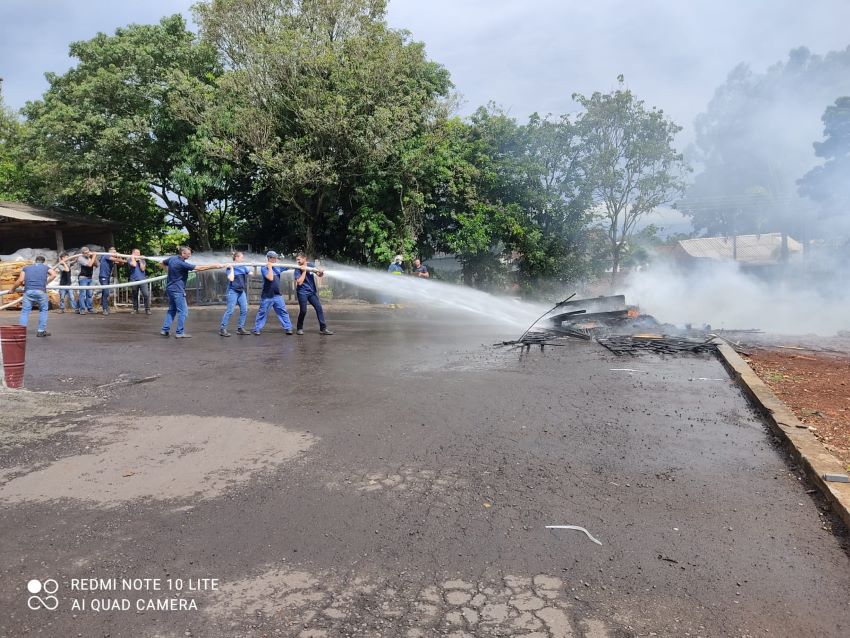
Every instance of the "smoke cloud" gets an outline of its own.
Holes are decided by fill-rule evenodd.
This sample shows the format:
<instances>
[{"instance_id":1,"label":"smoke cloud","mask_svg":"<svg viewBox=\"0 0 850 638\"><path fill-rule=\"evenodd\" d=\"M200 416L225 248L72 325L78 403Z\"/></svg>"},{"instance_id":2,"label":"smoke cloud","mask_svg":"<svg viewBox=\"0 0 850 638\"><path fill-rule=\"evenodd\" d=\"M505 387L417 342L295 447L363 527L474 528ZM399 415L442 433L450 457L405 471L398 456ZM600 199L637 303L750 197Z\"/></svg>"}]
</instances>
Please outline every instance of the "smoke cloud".
<instances>
[{"instance_id":1,"label":"smoke cloud","mask_svg":"<svg viewBox=\"0 0 850 638\"><path fill-rule=\"evenodd\" d=\"M743 271L735 263L710 263L686 272L667 262L657 262L648 269L631 275L624 285L627 302L638 304L642 312L650 314L661 322L678 325L691 324L698 326L708 323L714 329L759 329L776 334L811 334L829 336L850 328L850 294L845 286L839 286L837 281L819 280L815 286L814 278L795 278L791 281L770 281Z\"/></svg>"}]
</instances>

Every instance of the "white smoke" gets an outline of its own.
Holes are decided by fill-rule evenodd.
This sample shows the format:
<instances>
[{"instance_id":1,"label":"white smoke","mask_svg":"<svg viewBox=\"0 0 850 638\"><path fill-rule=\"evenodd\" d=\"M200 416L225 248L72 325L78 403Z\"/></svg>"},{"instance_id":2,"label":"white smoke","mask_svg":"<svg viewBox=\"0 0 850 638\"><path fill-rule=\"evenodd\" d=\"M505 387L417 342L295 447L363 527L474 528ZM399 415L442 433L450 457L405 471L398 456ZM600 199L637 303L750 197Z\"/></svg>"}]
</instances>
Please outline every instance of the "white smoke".
<instances>
[{"instance_id":1,"label":"white smoke","mask_svg":"<svg viewBox=\"0 0 850 638\"><path fill-rule=\"evenodd\" d=\"M631 275L623 285L628 302L639 305L641 311L652 315L659 321L677 325L692 324L696 326L710 324L713 329L760 329L770 333L791 335L812 334L829 336L850 328L850 296L847 286L829 285L821 279L817 288L810 284L770 281L742 271L736 264L729 262L715 262L686 270L664 262L656 262L651 268Z\"/></svg>"}]
</instances>

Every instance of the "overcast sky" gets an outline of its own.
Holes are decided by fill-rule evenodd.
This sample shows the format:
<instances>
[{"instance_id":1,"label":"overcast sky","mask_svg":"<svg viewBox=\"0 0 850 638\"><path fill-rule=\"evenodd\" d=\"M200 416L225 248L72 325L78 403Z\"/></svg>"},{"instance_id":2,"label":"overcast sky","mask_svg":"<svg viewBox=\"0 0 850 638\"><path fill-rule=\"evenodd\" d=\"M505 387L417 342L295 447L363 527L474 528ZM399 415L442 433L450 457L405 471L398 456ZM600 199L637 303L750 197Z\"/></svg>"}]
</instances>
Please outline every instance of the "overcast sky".
<instances>
[{"instance_id":1,"label":"overcast sky","mask_svg":"<svg viewBox=\"0 0 850 638\"><path fill-rule=\"evenodd\" d=\"M661 107L686 129L682 141L688 141L694 116L702 111L716 88L735 64L748 61L756 71L784 58L792 47L807 46L816 54L850 46L850 1L846 0L524 0L390 0L389 21L393 27L409 29L415 38L425 42L430 57L448 67L458 91L464 96L463 114L492 99L521 119L534 111L560 113L575 110L569 95L615 88L617 74L624 73L628 86L651 105ZM5 102L14 109L39 96L46 87L44 71L64 72L72 63L67 54L68 43L133 22L152 22L177 11L187 15L193 0L0 0L0 77L4 77Z\"/></svg>"}]
</instances>

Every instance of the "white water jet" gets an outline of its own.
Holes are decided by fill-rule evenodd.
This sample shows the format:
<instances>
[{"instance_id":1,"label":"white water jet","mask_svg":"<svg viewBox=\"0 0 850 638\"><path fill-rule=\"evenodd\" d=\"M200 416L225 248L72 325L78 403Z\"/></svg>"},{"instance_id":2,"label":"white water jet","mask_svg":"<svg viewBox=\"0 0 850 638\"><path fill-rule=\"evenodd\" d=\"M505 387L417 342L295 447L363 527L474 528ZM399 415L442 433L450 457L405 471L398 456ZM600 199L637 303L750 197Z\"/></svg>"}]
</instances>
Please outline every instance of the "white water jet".
<instances>
[{"instance_id":1,"label":"white water jet","mask_svg":"<svg viewBox=\"0 0 850 638\"><path fill-rule=\"evenodd\" d=\"M333 279L376 294L380 298L388 299L387 303L403 303L460 312L476 318L480 322L500 324L523 330L548 309L548 305L528 302L510 297L494 295L469 287L406 275L396 275L370 268L350 266L319 260L319 265L325 269L327 279ZM231 263L232 252L206 252L193 254L189 261L198 265L217 263ZM267 259L264 254L243 253L245 263L266 263ZM294 261L281 254L282 266Z\"/></svg>"}]
</instances>

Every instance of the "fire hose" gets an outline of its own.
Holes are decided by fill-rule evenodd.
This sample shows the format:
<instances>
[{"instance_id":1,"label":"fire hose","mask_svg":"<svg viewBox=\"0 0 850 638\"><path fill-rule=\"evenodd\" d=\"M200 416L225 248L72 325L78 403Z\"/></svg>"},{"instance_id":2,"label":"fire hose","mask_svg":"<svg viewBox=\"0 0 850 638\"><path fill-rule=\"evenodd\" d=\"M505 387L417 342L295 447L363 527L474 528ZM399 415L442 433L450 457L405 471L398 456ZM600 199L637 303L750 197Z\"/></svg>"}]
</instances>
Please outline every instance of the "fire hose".
<instances>
[{"instance_id":1,"label":"fire hose","mask_svg":"<svg viewBox=\"0 0 850 638\"><path fill-rule=\"evenodd\" d=\"M48 285L46 290L96 290L115 289L139 286L166 279L167 275L158 276L137 281L123 283L91 285L86 286L80 285ZM231 266L259 267L267 265L266 263L257 263L231 262L220 266L224 268ZM23 301L23 297L4 305L0 305L0 311L13 307ZM301 267L296 264L273 264L276 266L294 270L301 270ZM0 297L15 292L16 288L0 291ZM166 258L158 257L153 258L141 256L135 258L155 261ZM312 267L307 267L306 270L310 272L318 272L320 269ZM91 253L98 255L110 255L114 253ZM71 259L79 258L80 254L69 257ZM125 257L125 255L114 254L116 256Z\"/></svg>"},{"instance_id":2,"label":"fire hose","mask_svg":"<svg viewBox=\"0 0 850 638\"><path fill-rule=\"evenodd\" d=\"M159 276L142 280L123 283L91 285L87 286L79 285L67 285L63 286L55 285L47 285L47 291L62 290L94 290L115 289L139 286L166 279L168 275ZM0 306L0 310L4 310L12 307L22 302L23 298L21 297L7 304ZM14 292L14 290L8 290L6 291L0 291L0 296Z\"/></svg>"}]
</instances>

